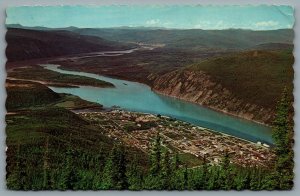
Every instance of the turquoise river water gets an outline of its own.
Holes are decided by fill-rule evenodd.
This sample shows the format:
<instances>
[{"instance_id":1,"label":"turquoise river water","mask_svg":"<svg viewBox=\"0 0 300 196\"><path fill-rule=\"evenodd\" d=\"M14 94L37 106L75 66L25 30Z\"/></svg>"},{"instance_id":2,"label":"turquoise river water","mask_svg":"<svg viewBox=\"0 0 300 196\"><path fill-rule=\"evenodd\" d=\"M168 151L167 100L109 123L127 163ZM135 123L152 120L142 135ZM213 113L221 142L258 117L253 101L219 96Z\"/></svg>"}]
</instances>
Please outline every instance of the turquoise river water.
<instances>
[{"instance_id":1,"label":"turquoise river water","mask_svg":"<svg viewBox=\"0 0 300 196\"><path fill-rule=\"evenodd\" d=\"M43 67L47 69L62 73L89 77L109 82L115 85L115 88L102 88L86 86L81 86L78 88L72 88L50 87L53 91L60 93L67 93L79 96L83 99L101 104L105 107L117 106L124 110L164 115L188 122L198 126L205 127L217 131L255 142L260 141L268 144L272 144L271 132L271 128L254 122L238 118L214 111L189 102L166 96L160 95L152 91L150 87L140 83L117 79L112 78L89 73L63 70L59 68L59 65L45 64Z\"/></svg>"}]
</instances>

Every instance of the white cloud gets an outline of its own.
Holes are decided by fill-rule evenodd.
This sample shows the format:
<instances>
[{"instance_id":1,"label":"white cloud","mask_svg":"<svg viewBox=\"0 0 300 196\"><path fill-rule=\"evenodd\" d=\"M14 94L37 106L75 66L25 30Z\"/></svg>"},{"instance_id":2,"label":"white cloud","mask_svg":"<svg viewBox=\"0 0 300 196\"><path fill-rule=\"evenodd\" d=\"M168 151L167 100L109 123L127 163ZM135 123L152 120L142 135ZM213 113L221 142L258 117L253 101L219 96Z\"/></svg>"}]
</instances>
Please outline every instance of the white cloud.
<instances>
[{"instance_id":1,"label":"white cloud","mask_svg":"<svg viewBox=\"0 0 300 196\"><path fill-rule=\"evenodd\" d=\"M211 24L211 22L209 21L201 21L199 22L197 23L199 24L194 25L194 28L199 29L204 29L208 28Z\"/></svg>"},{"instance_id":2,"label":"white cloud","mask_svg":"<svg viewBox=\"0 0 300 196\"><path fill-rule=\"evenodd\" d=\"M194 24L194 28L199 29L222 29L231 28L232 25L235 25L233 24L228 24L226 23L222 20L214 22L208 21L204 21L198 22L195 26Z\"/></svg>"},{"instance_id":3,"label":"white cloud","mask_svg":"<svg viewBox=\"0 0 300 196\"><path fill-rule=\"evenodd\" d=\"M256 27L273 27L278 25L279 23L275 21L270 20L268 21L264 21L258 22L254 24Z\"/></svg>"},{"instance_id":4,"label":"white cloud","mask_svg":"<svg viewBox=\"0 0 300 196\"><path fill-rule=\"evenodd\" d=\"M226 27L224 26L226 26L222 20L220 21L218 21L215 25L216 30L217 29L222 29Z\"/></svg>"},{"instance_id":5,"label":"white cloud","mask_svg":"<svg viewBox=\"0 0 300 196\"><path fill-rule=\"evenodd\" d=\"M146 21L146 24L149 25L156 25L160 23L160 20L158 19L153 19Z\"/></svg>"}]
</instances>

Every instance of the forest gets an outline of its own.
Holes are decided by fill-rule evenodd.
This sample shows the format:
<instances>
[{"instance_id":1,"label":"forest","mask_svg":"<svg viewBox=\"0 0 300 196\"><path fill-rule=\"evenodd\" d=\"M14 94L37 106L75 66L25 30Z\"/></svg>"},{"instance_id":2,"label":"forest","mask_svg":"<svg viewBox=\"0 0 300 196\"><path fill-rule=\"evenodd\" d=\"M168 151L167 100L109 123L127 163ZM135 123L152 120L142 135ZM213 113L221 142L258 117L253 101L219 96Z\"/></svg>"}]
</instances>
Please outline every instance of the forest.
<instances>
[{"instance_id":1,"label":"forest","mask_svg":"<svg viewBox=\"0 0 300 196\"><path fill-rule=\"evenodd\" d=\"M60 158L56 159L50 158L50 153L56 153L49 150L49 137L45 137L45 139L38 148L28 150L28 147L19 143L13 146L15 155L8 163L7 184L7 188L15 190L116 190L216 190L242 190L246 189L255 190L272 190L276 189L285 190L293 189L293 179L294 175L293 170L294 165L293 158L293 123L291 119L291 102L286 89L282 94L282 98L278 104L276 117L273 126L273 138L276 145L275 149L277 157L272 167L244 167L231 163L229 153L225 152L221 163L217 165L210 164L204 156L201 166L189 168L178 159L178 155L171 156L169 151L162 144L162 139L158 133L152 144L151 153L144 164L142 155L138 154L132 156L126 146L119 142L114 142L114 145L108 155L106 150L100 146L97 152L89 153L72 148L70 144L66 146L62 155L63 159ZM36 154L41 154L41 159L36 158Z\"/></svg>"}]
</instances>

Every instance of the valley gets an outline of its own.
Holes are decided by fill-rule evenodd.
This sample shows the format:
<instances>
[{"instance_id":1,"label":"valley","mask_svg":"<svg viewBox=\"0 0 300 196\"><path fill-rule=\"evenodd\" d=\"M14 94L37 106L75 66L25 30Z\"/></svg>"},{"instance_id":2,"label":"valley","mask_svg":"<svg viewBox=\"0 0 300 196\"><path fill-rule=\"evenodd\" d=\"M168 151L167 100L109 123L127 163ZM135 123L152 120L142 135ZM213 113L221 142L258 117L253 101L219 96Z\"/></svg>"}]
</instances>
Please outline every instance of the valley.
<instances>
[{"instance_id":1,"label":"valley","mask_svg":"<svg viewBox=\"0 0 300 196\"><path fill-rule=\"evenodd\" d=\"M7 7L6 12L6 73L6 143L6 189L11 190L33 191L56 190L162 190L293 190L294 184L294 89L294 7L285 5L226 6L178 5L103 5L95 6L68 5L64 6L31 6Z\"/></svg>"},{"instance_id":2,"label":"valley","mask_svg":"<svg viewBox=\"0 0 300 196\"><path fill-rule=\"evenodd\" d=\"M224 152L230 153L232 158L233 163L243 166L261 166L266 167L273 161L275 156L273 151L268 144L254 143L214 131L165 116L133 112L123 111L116 109L105 109L102 105L83 100L76 96L67 94L57 94L42 84L36 82L17 80L7 80L6 85L9 97L6 104L8 111L6 122L8 123L7 133L9 138L6 142L10 153L15 152L17 145L29 145L33 148L46 137L53 144L58 142L59 145L68 145L59 143L64 140L71 142L74 149L83 150L90 153L90 149L100 145L96 141L101 141L101 145L112 145L111 141L119 141L125 144L130 152L144 156L150 152L151 144L154 140L156 135L159 133L163 140L163 146L170 151L173 155L178 154L181 164L185 164L190 167L195 167L202 163L204 156L210 164L215 165L220 163ZM54 146L49 151L55 151L59 154L63 153L64 147L60 146L58 150ZM25 134L23 129L26 129L26 139L20 144L18 139L21 134ZM53 167L58 167L57 163L53 163ZM144 162L148 159L141 159L140 161ZM87 145L93 145L89 147L83 148ZM38 134L40 139L35 138ZM17 106L16 102L22 104ZM82 136L86 134L91 136ZM94 135L94 139L90 138ZM41 156L37 154L34 156Z\"/></svg>"},{"instance_id":3,"label":"valley","mask_svg":"<svg viewBox=\"0 0 300 196\"><path fill-rule=\"evenodd\" d=\"M20 54L12 58L8 55L7 69L8 73L6 85L8 96L6 106L8 111L6 121L8 125L7 138L8 154L23 152L25 147L34 151L42 151L41 145L48 142L48 151L52 152L50 164L52 169L60 170L63 165L57 161L71 148L81 156L94 157L94 161L106 160L109 151L119 144L125 146L129 165L138 159L138 164L146 174L152 159L147 158L152 152L154 143L159 135L162 141L160 146L173 157L177 157L179 168L200 169L205 162L213 167L221 165L226 155L230 156L230 163L239 167L267 168L272 166L276 160L271 128L275 115L276 104L280 96L281 89L288 85L289 96L291 96L293 72L292 67L293 60L290 45L282 44L263 44L256 47L260 49L235 48L187 49L176 47L165 42L158 43L129 39L119 46L114 38L113 44L101 38L82 35L77 42L81 43L81 50L68 51L62 47L58 57L47 41L29 41L42 50L26 49L26 56ZM23 30L25 36L53 34L58 39L62 36L68 36L71 42L72 36L62 30L58 31L45 31ZM44 156L43 153L34 153L25 161L39 165L34 159ZM12 41L18 30L14 29L8 38L8 42ZM16 160L8 159L9 168L15 167ZM41 168L37 168L31 172L40 173ZM102 45L97 49L92 47L96 44ZM12 49L8 48L7 52L11 53ZM108 42L109 47L102 44ZM19 137L24 138L20 143Z\"/></svg>"}]
</instances>

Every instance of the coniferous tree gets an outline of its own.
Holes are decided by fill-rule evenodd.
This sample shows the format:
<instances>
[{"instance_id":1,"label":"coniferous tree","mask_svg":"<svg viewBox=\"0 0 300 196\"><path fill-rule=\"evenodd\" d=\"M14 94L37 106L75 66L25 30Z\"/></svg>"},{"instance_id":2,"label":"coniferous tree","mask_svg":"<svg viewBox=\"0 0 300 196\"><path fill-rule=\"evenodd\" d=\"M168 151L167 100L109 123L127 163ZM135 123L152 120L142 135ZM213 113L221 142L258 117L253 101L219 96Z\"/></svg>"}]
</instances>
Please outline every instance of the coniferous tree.
<instances>
[{"instance_id":1,"label":"coniferous tree","mask_svg":"<svg viewBox=\"0 0 300 196\"><path fill-rule=\"evenodd\" d=\"M45 146L45 150L43 160L44 158L43 162L44 160L43 169L43 189L50 189L52 188L51 181L51 177L49 167L49 157L48 153L49 149L49 137L47 137L46 140Z\"/></svg>"},{"instance_id":2,"label":"coniferous tree","mask_svg":"<svg viewBox=\"0 0 300 196\"><path fill-rule=\"evenodd\" d=\"M102 188L105 189L115 189L122 190L127 188L128 186L126 176L126 164L125 153L124 148L119 145L115 146L110 154L110 156L105 165L104 172L103 170Z\"/></svg>"},{"instance_id":3,"label":"coniferous tree","mask_svg":"<svg viewBox=\"0 0 300 196\"><path fill-rule=\"evenodd\" d=\"M262 180L262 184L261 188L264 190L272 190L276 189L277 186L278 188L278 179L279 181L277 174L276 176L276 171L272 171L274 172L269 172L265 174L264 178Z\"/></svg>"},{"instance_id":4,"label":"coniferous tree","mask_svg":"<svg viewBox=\"0 0 300 196\"><path fill-rule=\"evenodd\" d=\"M103 147L101 144L99 151L98 156L94 158L94 164L90 167L93 167L92 172L93 170L94 175L92 189L94 190L98 190L102 188L101 184L102 180L102 176L105 164L105 156Z\"/></svg>"},{"instance_id":5,"label":"coniferous tree","mask_svg":"<svg viewBox=\"0 0 300 196\"><path fill-rule=\"evenodd\" d=\"M202 170L201 174L200 185L198 188L203 190L204 189L206 188L207 179L208 175L208 166L207 155L205 154L203 158Z\"/></svg>"},{"instance_id":6,"label":"coniferous tree","mask_svg":"<svg viewBox=\"0 0 300 196\"><path fill-rule=\"evenodd\" d=\"M122 145L123 146L119 146L118 151L118 163L117 167L118 175L118 179L117 188L123 190L127 188L128 186L128 184L126 174L126 166L127 162L126 159L124 146Z\"/></svg>"},{"instance_id":7,"label":"coniferous tree","mask_svg":"<svg viewBox=\"0 0 300 196\"><path fill-rule=\"evenodd\" d=\"M276 189L291 189L293 186L293 179L294 175L293 171L294 165L293 159L294 155L293 150L293 130L292 119L291 115L294 111L291 111L291 102L288 95L287 88L285 88L282 94L281 100L278 102L276 117L274 121L273 128L273 134L272 134L276 147L276 155L277 155L276 159L275 170L277 170L273 173L278 179L278 183Z\"/></svg>"},{"instance_id":8,"label":"coniferous tree","mask_svg":"<svg viewBox=\"0 0 300 196\"><path fill-rule=\"evenodd\" d=\"M189 180L188 175L188 170L186 165L184 165L183 174L183 189L186 189L184 190L188 189L188 184Z\"/></svg>"},{"instance_id":9,"label":"coniferous tree","mask_svg":"<svg viewBox=\"0 0 300 196\"><path fill-rule=\"evenodd\" d=\"M20 183L21 177L21 173L20 162L20 146L19 141L17 145L16 156L16 161L15 165L12 170L10 174L7 174L7 187L10 189L16 190L20 190L22 185Z\"/></svg>"},{"instance_id":10,"label":"coniferous tree","mask_svg":"<svg viewBox=\"0 0 300 196\"><path fill-rule=\"evenodd\" d=\"M182 182L181 177L182 172L180 168L176 170L172 170L172 174L171 178L170 189L175 190L179 190L183 189L181 187Z\"/></svg>"},{"instance_id":11,"label":"coniferous tree","mask_svg":"<svg viewBox=\"0 0 300 196\"><path fill-rule=\"evenodd\" d=\"M161 165L162 165L161 172L161 178L163 186L162 188L165 189L170 189L171 171L172 173L171 169L171 165L170 154L168 150L167 149L163 155L163 157Z\"/></svg>"},{"instance_id":12,"label":"coniferous tree","mask_svg":"<svg viewBox=\"0 0 300 196\"><path fill-rule=\"evenodd\" d=\"M31 169L28 169L28 165L31 165L28 163L29 161L25 159L21 159L19 165L20 171L19 175L20 179L19 180L20 186L20 190L30 190L31 186L31 181L28 179L33 175L30 175L29 170Z\"/></svg>"},{"instance_id":13,"label":"coniferous tree","mask_svg":"<svg viewBox=\"0 0 300 196\"><path fill-rule=\"evenodd\" d=\"M173 158L173 162L172 163L174 172L176 170L178 170L180 163L178 152L176 152L174 157Z\"/></svg>"},{"instance_id":14,"label":"coniferous tree","mask_svg":"<svg viewBox=\"0 0 300 196\"><path fill-rule=\"evenodd\" d=\"M78 171L76 171L76 168L74 168L73 158L75 153L74 150L73 151L69 145L67 152L66 153L66 161L64 166L63 166L59 181L59 189L64 190L71 189L75 189L77 188L76 185L78 181Z\"/></svg>"},{"instance_id":15,"label":"coniferous tree","mask_svg":"<svg viewBox=\"0 0 300 196\"><path fill-rule=\"evenodd\" d=\"M211 166L209 169L209 177L207 182L206 189L211 190L215 190L219 189L219 185L218 181L219 177L219 166Z\"/></svg>"},{"instance_id":16,"label":"coniferous tree","mask_svg":"<svg viewBox=\"0 0 300 196\"><path fill-rule=\"evenodd\" d=\"M162 151L161 142L161 138L158 132L154 142L152 146L150 158L151 164L150 173L153 175L158 175L161 169L161 159Z\"/></svg>"},{"instance_id":17,"label":"coniferous tree","mask_svg":"<svg viewBox=\"0 0 300 196\"><path fill-rule=\"evenodd\" d=\"M250 190L260 190L261 188L262 173L261 168L254 168L250 174L250 178L249 187Z\"/></svg>"},{"instance_id":18,"label":"coniferous tree","mask_svg":"<svg viewBox=\"0 0 300 196\"><path fill-rule=\"evenodd\" d=\"M116 158L117 156L116 147L114 147L111 152L109 157L105 164L105 166L103 172L101 187L103 189L113 189L116 185L117 177L117 172L115 164L115 162L114 161L118 158Z\"/></svg>"},{"instance_id":19,"label":"coniferous tree","mask_svg":"<svg viewBox=\"0 0 300 196\"><path fill-rule=\"evenodd\" d=\"M231 189L231 183L232 185L231 178L231 172L232 170L230 162L229 154L226 150L222 161L220 166L220 170L218 183L219 183L221 189L227 190Z\"/></svg>"},{"instance_id":20,"label":"coniferous tree","mask_svg":"<svg viewBox=\"0 0 300 196\"><path fill-rule=\"evenodd\" d=\"M141 190L143 187L143 176L142 169L139 165L137 157L135 156L133 160L130 164L127 170L126 174L129 186L128 188L131 190Z\"/></svg>"},{"instance_id":21,"label":"coniferous tree","mask_svg":"<svg viewBox=\"0 0 300 196\"><path fill-rule=\"evenodd\" d=\"M235 165L234 164L233 170L233 174L234 174L232 178L231 188L233 189L240 190L248 189L248 185L250 182L250 175L249 177L247 168L241 168Z\"/></svg>"}]
</instances>

